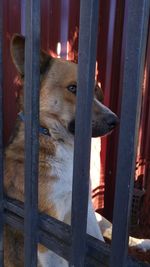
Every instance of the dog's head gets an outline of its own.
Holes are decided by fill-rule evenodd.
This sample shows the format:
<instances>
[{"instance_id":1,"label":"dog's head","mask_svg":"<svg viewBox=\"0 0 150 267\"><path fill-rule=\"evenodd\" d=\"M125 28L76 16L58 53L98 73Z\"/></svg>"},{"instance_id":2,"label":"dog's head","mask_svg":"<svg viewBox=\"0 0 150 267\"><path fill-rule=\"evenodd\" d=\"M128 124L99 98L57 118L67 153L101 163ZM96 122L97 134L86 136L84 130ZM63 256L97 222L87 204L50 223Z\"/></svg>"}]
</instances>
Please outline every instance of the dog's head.
<instances>
[{"instance_id":1,"label":"dog's head","mask_svg":"<svg viewBox=\"0 0 150 267\"><path fill-rule=\"evenodd\" d=\"M48 128L50 133L53 138L58 139L64 139L69 137L73 135L75 131L75 120L76 102L77 82L77 64L72 62L61 59L57 59L53 58L48 54L45 51L41 50L40 55L41 88L40 89L40 122L43 126ZM118 118L112 111L102 104L102 92L100 88L96 84L95 89L93 104L92 123L92 136L95 137L102 136L112 131L118 122ZM13 61L18 71L23 83L24 79L24 61L25 41L24 37L18 35L14 35L11 42L11 53ZM20 105L23 110L23 96L20 99ZM20 94L23 95L23 92Z\"/></svg>"}]
</instances>

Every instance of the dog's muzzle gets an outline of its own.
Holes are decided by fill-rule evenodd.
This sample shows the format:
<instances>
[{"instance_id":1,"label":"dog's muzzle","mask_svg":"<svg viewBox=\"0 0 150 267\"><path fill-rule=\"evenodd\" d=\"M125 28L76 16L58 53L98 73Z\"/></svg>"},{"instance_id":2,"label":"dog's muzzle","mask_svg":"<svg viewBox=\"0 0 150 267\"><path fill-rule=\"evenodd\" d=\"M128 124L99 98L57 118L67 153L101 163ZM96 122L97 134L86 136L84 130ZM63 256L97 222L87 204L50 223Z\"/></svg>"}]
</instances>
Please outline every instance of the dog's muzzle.
<instances>
[{"instance_id":1,"label":"dog's muzzle","mask_svg":"<svg viewBox=\"0 0 150 267\"><path fill-rule=\"evenodd\" d=\"M101 137L106 135L112 132L114 128L118 125L119 121L118 117L114 114L108 114L104 116L101 116L99 120L93 120L92 123L92 137Z\"/></svg>"},{"instance_id":2,"label":"dog's muzzle","mask_svg":"<svg viewBox=\"0 0 150 267\"><path fill-rule=\"evenodd\" d=\"M119 121L118 117L112 112L111 113L103 114L102 114L95 119L92 120L92 137L100 137L108 134L109 133L118 125ZM68 128L69 132L74 135L75 133L75 121L74 119L69 123Z\"/></svg>"},{"instance_id":3,"label":"dog's muzzle","mask_svg":"<svg viewBox=\"0 0 150 267\"><path fill-rule=\"evenodd\" d=\"M93 108L92 125L92 137L96 137L103 136L109 133L118 125L119 121L119 120L116 114L114 113L108 108L96 99L94 98Z\"/></svg>"},{"instance_id":4,"label":"dog's muzzle","mask_svg":"<svg viewBox=\"0 0 150 267\"><path fill-rule=\"evenodd\" d=\"M95 98L94 97L93 104L92 123L92 137L100 137L108 134L109 133L118 125L119 121L119 120L116 114L114 113L108 108L100 102ZM75 133L75 119L72 119L69 124L68 127L69 132L73 134ZM82 125L81 126L82 128Z\"/></svg>"}]
</instances>

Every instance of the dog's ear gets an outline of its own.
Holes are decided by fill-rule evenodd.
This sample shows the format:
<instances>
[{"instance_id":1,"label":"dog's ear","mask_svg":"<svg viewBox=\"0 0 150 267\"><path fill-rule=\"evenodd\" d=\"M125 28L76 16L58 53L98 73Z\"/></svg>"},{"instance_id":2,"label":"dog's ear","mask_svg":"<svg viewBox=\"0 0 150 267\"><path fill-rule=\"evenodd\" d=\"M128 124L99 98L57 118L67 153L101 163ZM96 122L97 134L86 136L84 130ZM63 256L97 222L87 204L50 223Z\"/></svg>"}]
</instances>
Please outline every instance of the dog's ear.
<instances>
[{"instance_id":1,"label":"dog's ear","mask_svg":"<svg viewBox=\"0 0 150 267\"><path fill-rule=\"evenodd\" d=\"M22 36L18 34L14 34L11 40L10 49L11 54L13 62L14 62L14 66L15 65L17 70L21 76L24 76L24 62L25 54L24 56L25 50L25 38Z\"/></svg>"},{"instance_id":2,"label":"dog's ear","mask_svg":"<svg viewBox=\"0 0 150 267\"><path fill-rule=\"evenodd\" d=\"M25 53L25 37L21 35L17 34L14 34L11 40L10 50L11 52L12 59L15 65L17 70L22 78L23 76L24 78L24 71ZM42 75L46 70L48 66L50 61L51 61L52 57L44 51L42 49L40 52L40 71Z\"/></svg>"}]
</instances>

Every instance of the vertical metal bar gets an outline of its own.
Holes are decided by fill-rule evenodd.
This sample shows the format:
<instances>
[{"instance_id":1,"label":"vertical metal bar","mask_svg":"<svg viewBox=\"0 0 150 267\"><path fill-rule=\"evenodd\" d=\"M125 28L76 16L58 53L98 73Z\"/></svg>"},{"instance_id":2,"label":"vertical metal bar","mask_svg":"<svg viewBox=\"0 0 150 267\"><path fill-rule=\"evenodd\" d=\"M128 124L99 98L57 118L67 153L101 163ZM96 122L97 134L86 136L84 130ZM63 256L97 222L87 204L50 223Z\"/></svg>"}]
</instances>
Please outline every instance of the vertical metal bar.
<instances>
[{"instance_id":1,"label":"vertical metal bar","mask_svg":"<svg viewBox=\"0 0 150 267\"><path fill-rule=\"evenodd\" d=\"M95 73L96 54L97 40L98 22L99 4L99 0L81 0L80 19L79 47L78 83L76 121L75 138L74 161L73 183L72 206L72 244L70 266L83 267L84 263L86 243L87 212L88 201L89 187L89 169L90 157L91 135L91 118L92 104Z\"/></svg>"},{"instance_id":2,"label":"vertical metal bar","mask_svg":"<svg viewBox=\"0 0 150 267\"><path fill-rule=\"evenodd\" d=\"M139 124L139 118L141 103L141 98L142 92L141 88L142 84L145 54L147 33L150 2L149 0L136 0L138 1L126 0L127 21L125 35L125 43L124 62L123 79L122 81L123 91L121 111L120 134L119 139L118 158L117 165L116 190L114 211L113 228L113 235L111 256L110 263L111 267L115 266L120 267L126 266L126 262L128 245L128 226L130 219L130 211L132 196L133 184L135 168L135 162L137 139Z\"/></svg>"},{"instance_id":3,"label":"vertical metal bar","mask_svg":"<svg viewBox=\"0 0 150 267\"><path fill-rule=\"evenodd\" d=\"M0 266L4 267L3 256L4 258L3 251L3 197L4 199L3 190L3 0L0 0Z\"/></svg>"},{"instance_id":4,"label":"vertical metal bar","mask_svg":"<svg viewBox=\"0 0 150 267\"><path fill-rule=\"evenodd\" d=\"M37 232L38 210L38 139L39 131L38 133L39 125L39 96L40 74L39 62L40 58L39 56L40 46L40 0L27 0L26 5L25 28L26 34L25 57L25 267L31 267L37 266L37 238L38 230Z\"/></svg>"}]
</instances>

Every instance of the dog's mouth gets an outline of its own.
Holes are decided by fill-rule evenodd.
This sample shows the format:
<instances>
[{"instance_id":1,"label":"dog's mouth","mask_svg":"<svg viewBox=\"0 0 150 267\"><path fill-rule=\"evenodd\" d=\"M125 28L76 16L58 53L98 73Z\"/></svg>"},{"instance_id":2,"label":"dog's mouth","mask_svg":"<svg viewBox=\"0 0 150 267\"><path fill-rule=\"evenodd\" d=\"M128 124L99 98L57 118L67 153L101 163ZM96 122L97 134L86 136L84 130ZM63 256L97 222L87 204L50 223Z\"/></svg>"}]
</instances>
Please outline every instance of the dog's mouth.
<instances>
[{"instance_id":1,"label":"dog's mouth","mask_svg":"<svg viewBox=\"0 0 150 267\"><path fill-rule=\"evenodd\" d=\"M74 135L75 133L75 119L74 119L70 121L68 125L68 129L70 133Z\"/></svg>"}]
</instances>

